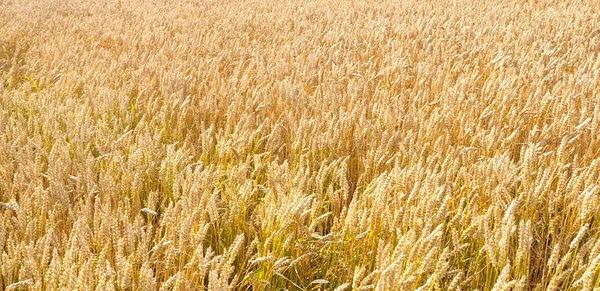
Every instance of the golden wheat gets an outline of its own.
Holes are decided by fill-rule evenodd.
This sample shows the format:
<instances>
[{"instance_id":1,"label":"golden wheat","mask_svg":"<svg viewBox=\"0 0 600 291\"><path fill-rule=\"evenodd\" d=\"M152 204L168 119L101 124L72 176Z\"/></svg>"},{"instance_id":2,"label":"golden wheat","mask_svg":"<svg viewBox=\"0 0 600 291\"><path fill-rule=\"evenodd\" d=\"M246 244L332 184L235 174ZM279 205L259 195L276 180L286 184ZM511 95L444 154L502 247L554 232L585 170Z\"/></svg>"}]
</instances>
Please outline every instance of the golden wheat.
<instances>
[{"instance_id":1,"label":"golden wheat","mask_svg":"<svg viewBox=\"0 0 600 291\"><path fill-rule=\"evenodd\" d=\"M599 290L600 286L600 1L518 0L349 1L189 0L141 0L60 1L0 0L0 290Z\"/></svg>"}]
</instances>

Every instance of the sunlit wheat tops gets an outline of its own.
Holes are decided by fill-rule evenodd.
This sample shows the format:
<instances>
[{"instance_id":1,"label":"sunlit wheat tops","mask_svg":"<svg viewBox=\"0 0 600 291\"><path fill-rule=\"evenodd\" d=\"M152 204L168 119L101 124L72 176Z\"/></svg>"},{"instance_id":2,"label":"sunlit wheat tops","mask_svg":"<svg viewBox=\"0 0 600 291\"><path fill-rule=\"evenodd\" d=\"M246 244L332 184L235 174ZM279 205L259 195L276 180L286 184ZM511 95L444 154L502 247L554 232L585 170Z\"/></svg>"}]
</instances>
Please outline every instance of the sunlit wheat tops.
<instances>
[{"instance_id":1,"label":"sunlit wheat tops","mask_svg":"<svg viewBox=\"0 0 600 291\"><path fill-rule=\"evenodd\" d=\"M230 0L220 1L173 0L145 1L137 0L59 1L0 0L0 290L569 290L600 290L600 1L503 0L355 1Z\"/></svg>"}]
</instances>

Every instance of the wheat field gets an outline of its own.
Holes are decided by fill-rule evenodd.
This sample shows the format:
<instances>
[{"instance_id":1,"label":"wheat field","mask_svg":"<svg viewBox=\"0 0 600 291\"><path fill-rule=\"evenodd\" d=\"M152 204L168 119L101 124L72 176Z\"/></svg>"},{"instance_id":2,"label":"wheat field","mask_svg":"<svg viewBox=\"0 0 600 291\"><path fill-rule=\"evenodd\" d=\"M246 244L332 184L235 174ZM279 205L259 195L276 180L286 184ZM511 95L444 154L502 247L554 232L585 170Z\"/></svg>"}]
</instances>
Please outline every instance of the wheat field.
<instances>
[{"instance_id":1,"label":"wheat field","mask_svg":"<svg viewBox=\"0 0 600 291\"><path fill-rule=\"evenodd\" d=\"M342 0L95 0L0 0L0 290L600 290L600 1L502 0Z\"/></svg>"}]
</instances>

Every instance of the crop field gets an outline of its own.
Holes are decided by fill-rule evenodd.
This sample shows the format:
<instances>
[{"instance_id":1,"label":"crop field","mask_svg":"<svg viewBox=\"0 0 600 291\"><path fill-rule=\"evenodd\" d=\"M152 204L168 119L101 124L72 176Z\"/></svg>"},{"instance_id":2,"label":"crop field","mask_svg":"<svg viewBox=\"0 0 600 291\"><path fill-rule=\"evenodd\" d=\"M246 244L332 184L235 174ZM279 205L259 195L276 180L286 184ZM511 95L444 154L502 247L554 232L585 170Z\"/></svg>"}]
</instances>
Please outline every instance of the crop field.
<instances>
[{"instance_id":1,"label":"crop field","mask_svg":"<svg viewBox=\"0 0 600 291\"><path fill-rule=\"evenodd\" d=\"M218 0L0 0L0 290L494 290L600 290L600 1L504 0Z\"/></svg>"}]
</instances>

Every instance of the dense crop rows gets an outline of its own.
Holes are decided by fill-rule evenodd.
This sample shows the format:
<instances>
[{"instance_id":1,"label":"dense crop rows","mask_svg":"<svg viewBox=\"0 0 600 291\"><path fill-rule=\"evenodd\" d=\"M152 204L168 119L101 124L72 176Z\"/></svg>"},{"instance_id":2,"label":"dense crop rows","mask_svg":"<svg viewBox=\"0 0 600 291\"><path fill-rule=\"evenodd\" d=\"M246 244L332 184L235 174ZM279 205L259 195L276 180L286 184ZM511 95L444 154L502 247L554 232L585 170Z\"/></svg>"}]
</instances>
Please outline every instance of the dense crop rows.
<instances>
[{"instance_id":1,"label":"dense crop rows","mask_svg":"<svg viewBox=\"0 0 600 291\"><path fill-rule=\"evenodd\" d=\"M599 290L600 281L600 1L438 0L369 1L271 0L85 0L0 0L0 290L414 290Z\"/></svg>"}]
</instances>

